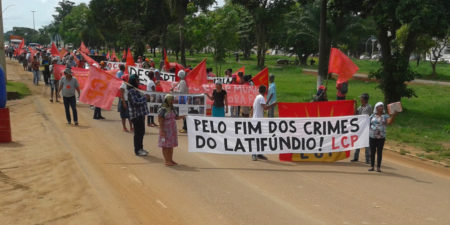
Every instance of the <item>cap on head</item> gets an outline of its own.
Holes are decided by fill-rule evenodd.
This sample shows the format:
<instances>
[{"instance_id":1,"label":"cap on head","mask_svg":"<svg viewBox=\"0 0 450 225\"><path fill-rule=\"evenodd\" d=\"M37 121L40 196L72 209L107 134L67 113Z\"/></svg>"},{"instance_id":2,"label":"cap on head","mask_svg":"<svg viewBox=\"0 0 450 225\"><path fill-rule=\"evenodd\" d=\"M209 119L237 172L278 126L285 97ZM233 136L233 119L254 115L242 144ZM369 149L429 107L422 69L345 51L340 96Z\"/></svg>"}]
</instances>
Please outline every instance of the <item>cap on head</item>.
<instances>
[{"instance_id":1,"label":"cap on head","mask_svg":"<svg viewBox=\"0 0 450 225\"><path fill-rule=\"evenodd\" d=\"M65 68L64 73L64 74L71 75L72 75L72 73L71 68Z\"/></svg>"},{"instance_id":2,"label":"cap on head","mask_svg":"<svg viewBox=\"0 0 450 225\"><path fill-rule=\"evenodd\" d=\"M178 76L180 79L184 79L186 75L185 71L181 70L178 72Z\"/></svg>"}]
</instances>

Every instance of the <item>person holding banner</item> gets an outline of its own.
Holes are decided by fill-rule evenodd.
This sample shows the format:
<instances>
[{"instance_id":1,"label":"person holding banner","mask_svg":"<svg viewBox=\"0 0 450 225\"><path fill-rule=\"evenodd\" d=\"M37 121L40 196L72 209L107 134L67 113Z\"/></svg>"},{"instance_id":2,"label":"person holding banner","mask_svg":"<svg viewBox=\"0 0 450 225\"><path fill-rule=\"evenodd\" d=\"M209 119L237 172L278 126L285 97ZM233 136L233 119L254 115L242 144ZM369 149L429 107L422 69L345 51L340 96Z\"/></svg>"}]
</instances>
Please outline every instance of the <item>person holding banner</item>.
<instances>
[{"instance_id":1,"label":"person holding banner","mask_svg":"<svg viewBox=\"0 0 450 225\"><path fill-rule=\"evenodd\" d=\"M273 103L269 105L266 104L266 101L264 96L267 90L266 86L260 84L259 89L259 95L257 95L254 101L253 106L253 118L263 118L264 116L264 110L268 110L276 104L276 102ZM255 161L258 159L267 160L267 157L261 154L252 154L252 160Z\"/></svg>"},{"instance_id":2,"label":"person holding banner","mask_svg":"<svg viewBox=\"0 0 450 225\"><path fill-rule=\"evenodd\" d=\"M173 148L178 146L178 140L177 133L176 120L183 118L185 116L179 117L181 116L176 115L173 104L174 100L174 96L167 94L164 99L164 101L158 111L158 117L160 128L158 146L162 148L162 152L165 162L165 166L174 166L178 164L173 161Z\"/></svg>"},{"instance_id":3,"label":"person holding banner","mask_svg":"<svg viewBox=\"0 0 450 225\"><path fill-rule=\"evenodd\" d=\"M371 153L371 167L368 171L374 171L375 159L375 152L377 155L377 172L381 172L382 151L384 146L386 134L386 126L393 123L396 115L396 111L391 115L385 114L384 110L384 106L383 102L379 102L375 104L373 113L370 117L369 142Z\"/></svg>"},{"instance_id":4,"label":"person holding banner","mask_svg":"<svg viewBox=\"0 0 450 225\"><path fill-rule=\"evenodd\" d=\"M366 115L370 116L372 112L372 107L368 102L369 98L369 94L365 93L363 93L360 97L361 106L358 107L356 111L357 113L355 114L360 115ZM365 151L366 164L370 164L371 160L370 153L370 148L366 146ZM359 158L360 149L356 149L354 153L354 156L351 162L356 162L360 159ZM356 106L356 100L355 102L355 108Z\"/></svg>"},{"instance_id":5,"label":"person holding banner","mask_svg":"<svg viewBox=\"0 0 450 225\"><path fill-rule=\"evenodd\" d=\"M69 109L69 107L71 107L75 126L78 126L78 121L76 105L75 89L78 93L78 97L80 94L79 84L76 78L73 77L72 74L71 68L66 68L64 71L65 76L63 76L60 80L60 85L58 90L62 93L65 110L66 116L67 121L70 126L71 122L71 117Z\"/></svg>"},{"instance_id":6,"label":"person holding banner","mask_svg":"<svg viewBox=\"0 0 450 225\"><path fill-rule=\"evenodd\" d=\"M225 113L228 113L228 106L227 93L226 91L222 89L222 85L221 81L217 81L215 87L216 85L216 88L213 92L211 97L208 93L204 93L209 99L213 101L212 112L212 116L215 117L225 117Z\"/></svg>"},{"instance_id":7,"label":"person holding banner","mask_svg":"<svg viewBox=\"0 0 450 225\"><path fill-rule=\"evenodd\" d=\"M147 101L150 96L141 94L138 89L139 83L139 79L137 75L132 75L129 79L129 84L132 86L128 86L128 92L129 114L130 118L133 124L134 130L134 151L136 156L147 156L148 152L143 149L143 139L145 132L145 116L149 114L149 111L147 105Z\"/></svg>"},{"instance_id":8,"label":"person holding banner","mask_svg":"<svg viewBox=\"0 0 450 225\"><path fill-rule=\"evenodd\" d=\"M150 71L148 75L149 79L148 83L147 84L146 91L151 92L155 92L156 90L156 85L154 81L154 72L152 71ZM158 126L154 123L154 116L149 114L148 113L147 120L147 126L152 127Z\"/></svg>"}]
</instances>

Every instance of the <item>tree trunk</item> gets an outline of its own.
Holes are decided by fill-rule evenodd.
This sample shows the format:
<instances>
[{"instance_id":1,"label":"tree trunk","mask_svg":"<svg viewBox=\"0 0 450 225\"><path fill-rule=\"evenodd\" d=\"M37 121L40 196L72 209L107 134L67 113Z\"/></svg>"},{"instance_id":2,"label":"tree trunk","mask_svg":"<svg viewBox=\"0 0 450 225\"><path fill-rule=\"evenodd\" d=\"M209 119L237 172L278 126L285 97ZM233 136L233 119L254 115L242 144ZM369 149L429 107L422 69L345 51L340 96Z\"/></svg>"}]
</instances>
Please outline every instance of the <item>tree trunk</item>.
<instances>
[{"instance_id":1,"label":"tree trunk","mask_svg":"<svg viewBox=\"0 0 450 225\"><path fill-rule=\"evenodd\" d=\"M327 40L327 28L326 24L327 16L327 0L321 0L320 24L319 45L319 67L317 79L317 88L321 85L322 85L324 80L326 80L328 73L328 60L330 51L330 47Z\"/></svg>"},{"instance_id":2,"label":"tree trunk","mask_svg":"<svg viewBox=\"0 0 450 225\"><path fill-rule=\"evenodd\" d=\"M436 60L433 64L433 62L431 63L432 67L432 77L436 77L437 76L436 71L436 66L437 62Z\"/></svg>"},{"instance_id":3,"label":"tree trunk","mask_svg":"<svg viewBox=\"0 0 450 225\"><path fill-rule=\"evenodd\" d=\"M266 29L264 24L260 23L261 24L257 24L256 29L257 49L257 55L258 67L262 69L264 68L265 64L265 57L266 47L265 49L266 41Z\"/></svg>"}]
</instances>

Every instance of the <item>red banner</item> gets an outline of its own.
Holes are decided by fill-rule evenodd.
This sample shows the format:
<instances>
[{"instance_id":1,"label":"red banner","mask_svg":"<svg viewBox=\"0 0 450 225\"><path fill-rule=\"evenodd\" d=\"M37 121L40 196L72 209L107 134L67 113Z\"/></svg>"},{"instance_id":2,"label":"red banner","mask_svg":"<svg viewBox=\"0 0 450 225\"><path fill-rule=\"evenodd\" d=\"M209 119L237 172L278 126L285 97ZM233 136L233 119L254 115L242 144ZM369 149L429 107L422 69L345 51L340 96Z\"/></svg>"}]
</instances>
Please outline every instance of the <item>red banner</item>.
<instances>
[{"instance_id":1,"label":"red banner","mask_svg":"<svg viewBox=\"0 0 450 225\"><path fill-rule=\"evenodd\" d=\"M87 69L73 67L72 69L71 67L72 73L72 74L78 81L81 90L82 89L86 86L87 81L88 83L89 70Z\"/></svg>"},{"instance_id":2,"label":"red banner","mask_svg":"<svg viewBox=\"0 0 450 225\"><path fill-rule=\"evenodd\" d=\"M53 67L53 71L55 79L56 80L60 80L63 75L64 77L64 71L66 67L67 66L63 65L55 64Z\"/></svg>"},{"instance_id":3,"label":"red banner","mask_svg":"<svg viewBox=\"0 0 450 225\"><path fill-rule=\"evenodd\" d=\"M278 103L279 117L326 117L341 116L354 115L354 100L347 100L345 101L334 101L322 102L300 103ZM311 161L332 162L348 158L350 154L349 151L344 152L335 153L319 154L280 154L279 159L282 161Z\"/></svg>"},{"instance_id":4,"label":"red banner","mask_svg":"<svg viewBox=\"0 0 450 225\"><path fill-rule=\"evenodd\" d=\"M80 98L81 102L99 107L103 109L110 110L113 101L116 96L119 89L123 81L117 78L102 70L95 67L90 67L89 72L88 80L85 87L83 89Z\"/></svg>"}]
</instances>

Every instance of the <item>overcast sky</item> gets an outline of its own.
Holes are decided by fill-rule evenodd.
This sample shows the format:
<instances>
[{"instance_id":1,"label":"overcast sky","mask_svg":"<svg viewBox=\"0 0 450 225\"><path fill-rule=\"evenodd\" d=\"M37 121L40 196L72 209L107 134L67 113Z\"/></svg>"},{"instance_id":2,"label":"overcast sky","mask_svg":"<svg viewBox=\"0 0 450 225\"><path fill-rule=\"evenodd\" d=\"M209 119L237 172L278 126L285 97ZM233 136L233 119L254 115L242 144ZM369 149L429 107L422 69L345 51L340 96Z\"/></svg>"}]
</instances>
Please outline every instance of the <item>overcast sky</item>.
<instances>
[{"instance_id":1,"label":"overcast sky","mask_svg":"<svg viewBox=\"0 0 450 225\"><path fill-rule=\"evenodd\" d=\"M55 14L55 8L60 0L2 0L3 14L4 33L10 30L14 27L26 27L33 28L33 15L31 11L35 11L35 25L36 29L42 28L44 26L50 24L53 20L52 14ZM88 4L90 0L70 0L78 4L83 2ZM220 4L218 5L223 5L224 0L215 0Z\"/></svg>"}]
</instances>

